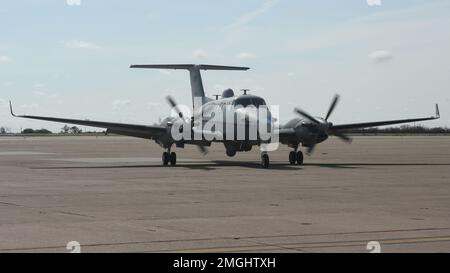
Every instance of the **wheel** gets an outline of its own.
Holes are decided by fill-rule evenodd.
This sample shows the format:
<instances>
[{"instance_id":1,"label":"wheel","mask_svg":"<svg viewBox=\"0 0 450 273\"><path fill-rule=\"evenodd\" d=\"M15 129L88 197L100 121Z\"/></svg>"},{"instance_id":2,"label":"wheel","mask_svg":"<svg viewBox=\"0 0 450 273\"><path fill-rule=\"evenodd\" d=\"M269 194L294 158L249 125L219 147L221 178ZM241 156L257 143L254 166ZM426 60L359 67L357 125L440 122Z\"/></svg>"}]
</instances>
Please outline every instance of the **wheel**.
<instances>
[{"instance_id":1,"label":"wheel","mask_svg":"<svg viewBox=\"0 0 450 273\"><path fill-rule=\"evenodd\" d=\"M296 158L297 156L295 152L293 151L292 150L289 154L289 162L292 166L293 165L296 163Z\"/></svg>"},{"instance_id":2,"label":"wheel","mask_svg":"<svg viewBox=\"0 0 450 273\"><path fill-rule=\"evenodd\" d=\"M170 158L170 156L168 152L164 152L162 155L162 162L164 166L168 165Z\"/></svg>"},{"instance_id":3,"label":"wheel","mask_svg":"<svg viewBox=\"0 0 450 273\"><path fill-rule=\"evenodd\" d=\"M177 153L173 152L170 154L170 164L173 166L177 165L176 164L176 159L177 161L176 154Z\"/></svg>"},{"instance_id":4,"label":"wheel","mask_svg":"<svg viewBox=\"0 0 450 273\"><path fill-rule=\"evenodd\" d=\"M229 157L234 157L236 155L236 151L235 150L227 149L226 151L226 155Z\"/></svg>"},{"instance_id":5,"label":"wheel","mask_svg":"<svg viewBox=\"0 0 450 273\"><path fill-rule=\"evenodd\" d=\"M302 151L298 151L296 155L296 160L298 165L303 165L303 161L304 157Z\"/></svg>"},{"instance_id":6,"label":"wheel","mask_svg":"<svg viewBox=\"0 0 450 273\"><path fill-rule=\"evenodd\" d=\"M261 160L262 168L267 168L269 167L269 163L270 163L268 154L262 154L261 156Z\"/></svg>"}]
</instances>

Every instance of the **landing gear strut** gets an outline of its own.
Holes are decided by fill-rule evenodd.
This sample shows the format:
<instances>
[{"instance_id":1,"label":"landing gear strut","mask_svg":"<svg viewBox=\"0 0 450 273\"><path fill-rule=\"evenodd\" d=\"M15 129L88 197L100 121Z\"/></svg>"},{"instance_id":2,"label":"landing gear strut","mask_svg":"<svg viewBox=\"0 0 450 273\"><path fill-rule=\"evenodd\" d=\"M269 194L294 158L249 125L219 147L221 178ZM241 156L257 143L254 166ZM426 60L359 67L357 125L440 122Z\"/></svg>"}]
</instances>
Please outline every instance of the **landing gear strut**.
<instances>
[{"instance_id":1,"label":"landing gear strut","mask_svg":"<svg viewBox=\"0 0 450 273\"><path fill-rule=\"evenodd\" d=\"M267 153L268 152L263 152L261 155L261 162L262 168L266 168L265 169L269 167L270 162L269 157Z\"/></svg>"},{"instance_id":2,"label":"landing gear strut","mask_svg":"<svg viewBox=\"0 0 450 273\"><path fill-rule=\"evenodd\" d=\"M299 164L297 165L302 165L303 163L303 155L302 151L291 151L289 154L289 163L292 165Z\"/></svg>"},{"instance_id":3,"label":"landing gear strut","mask_svg":"<svg viewBox=\"0 0 450 273\"><path fill-rule=\"evenodd\" d=\"M165 167L166 166L170 163L170 165L174 166L176 165L177 157L175 152L170 152L170 149L168 149L168 151L163 152L162 157L162 163Z\"/></svg>"}]
</instances>

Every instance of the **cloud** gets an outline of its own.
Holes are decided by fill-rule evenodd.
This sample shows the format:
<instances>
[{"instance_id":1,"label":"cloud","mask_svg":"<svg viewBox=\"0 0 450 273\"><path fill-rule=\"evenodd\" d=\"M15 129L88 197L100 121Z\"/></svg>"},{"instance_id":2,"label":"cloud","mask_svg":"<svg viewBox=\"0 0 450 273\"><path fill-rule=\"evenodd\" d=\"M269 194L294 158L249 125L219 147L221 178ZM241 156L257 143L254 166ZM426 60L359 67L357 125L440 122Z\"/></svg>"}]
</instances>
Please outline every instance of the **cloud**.
<instances>
[{"instance_id":1,"label":"cloud","mask_svg":"<svg viewBox=\"0 0 450 273\"><path fill-rule=\"evenodd\" d=\"M12 58L8 56L3 55L1 56L0 57L0 63L8 63L12 62Z\"/></svg>"},{"instance_id":2,"label":"cloud","mask_svg":"<svg viewBox=\"0 0 450 273\"><path fill-rule=\"evenodd\" d=\"M101 47L94 43L85 41L75 40L70 40L72 41L68 41L64 42L64 46L67 48L82 49L98 49Z\"/></svg>"},{"instance_id":3,"label":"cloud","mask_svg":"<svg viewBox=\"0 0 450 273\"><path fill-rule=\"evenodd\" d=\"M213 88L215 92L221 92L227 88L223 85L221 84L215 84Z\"/></svg>"},{"instance_id":4,"label":"cloud","mask_svg":"<svg viewBox=\"0 0 450 273\"><path fill-rule=\"evenodd\" d=\"M66 4L70 6L80 6L81 4L81 0L66 0Z\"/></svg>"},{"instance_id":5,"label":"cloud","mask_svg":"<svg viewBox=\"0 0 450 273\"><path fill-rule=\"evenodd\" d=\"M37 90L35 90L31 92L34 93L32 94L39 96L47 98L56 98L59 96L56 94L49 94L49 93Z\"/></svg>"},{"instance_id":6,"label":"cloud","mask_svg":"<svg viewBox=\"0 0 450 273\"><path fill-rule=\"evenodd\" d=\"M379 51L375 51L369 54L369 59L371 62L376 64L379 63L391 61L393 59L393 55L388 51L382 50L377 50Z\"/></svg>"},{"instance_id":7,"label":"cloud","mask_svg":"<svg viewBox=\"0 0 450 273\"><path fill-rule=\"evenodd\" d=\"M127 99L120 100L118 99L119 100L114 100L112 103L112 108L114 111L118 111L122 109L124 107L130 105L131 101Z\"/></svg>"},{"instance_id":8,"label":"cloud","mask_svg":"<svg viewBox=\"0 0 450 273\"><path fill-rule=\"evenodd\" d=\"M259 16L271 10L274 6L280 2L280 0L265 0L262 5L262 6L257 9L245 14L238 18L232 23L226 27L224 28L228 29L232 29L235 28L240 27L249 23L255 19Z\"/></svg>"},{"instance_id":9,"label":"cloud","mask_svg":"<svg viewBox=\"0 0 450 273\"><path fill-rule=\"evenodd\" d=\"M159 102L150 102L152 101L148 102L147 101L146 105L148 109L150 109L161 106L161 103Z\"/></svg>"},{"instance_id":10,"label":"cloud","mask_svg":"<svg viewBox=\"0 0 450 273\"><path fill-rule=\"evenodd\" d=\"M444 4L429 3L418 5L412 5L411 7L389 10L353 17L341 22L330 25L315 28L314 31L298 35L286 41L285 45L286 49L298 53L303 53L311 51L350 46L354 47L369 44L373 49L373 46L382 46L388 41L391 48L401 48L406 47L411 48L411 44L418 44L422 45L424 41L437 40L442 44L443 36L438 34L437 27L444 25L448 25L450 21L448 16L429 16L430 11L437 8L443 10L448 7L448 3L440 2ZM428 39L424 39L425 35Z\"/></svg>"},{"instance_id":11,"label":"cloud","mask_svg":"<svg viewBox=\"0 0 450 273\"><path fill-rule=\"evenodd\" d=\"M164 75L171 75L171 72L169 70L163 69L159 69L159 72Z\"/></svg>"},{"instance_id":12,"label":"cloud","mask_svg":"<svg viewBox=\"0 0 450 273\"><path fill-rule=\"evenodd\" d=\"M370 6L381 6L382 2L381 4L381 0L366 0L367 4Z\"/></svg>"},{"instance_id":13,"label":"cloud","mask_svg":"<svg viewBox=\"0 0 450 273\"><path fill-rule=\"evenodd\" d=\"M243 53L239 53L237 56L237 58L241 60L245 60L252 59L256 57L254 54L246 52L241 52Z\"/></svg>"},{"instance_id":14,"label":"cloud","mask_svg":"<svg viewBox=\"0 0 450 273\"><path fill-rule=\"evenodd\" d=\"M207 56L206 52L204 50L198 49L193 52L193 57L196 59L205 59Z\"/></svg>"},{"instance_id":15,"label":"cloud","mask_svg":"<svg viewBox=\"0 0 450 273\"><path fill-rule=\"evenodd\" d=\"M35 95L42 97L49 98L53 99L58 97L58 95L54 93L45 92L47 91L42 89L45 87L45 84L39 83L37 83L32 86L33 88L32 93Z\"/></svg>"},{"instance_id":16,"label":"cloud","mask_svg":"<svg viewBox=\"0 0 450 273\"><path fill-rule=\"evenodd\" d=\"M34 110L40 107L39 106L39 105L35 103L31 103L29 104L24 104L20 105L20 109L21 108L29 110Z\"/></svg>"},{"instance_id":17,"label":"cloud","mask_svg":"<svg viewBox=\"0 0 450 273\"><path fill-rule=\"evenodd\" d=\"M40 96L44 96L47 94L41 91L33 91L33 94Z\"/></svg>"}]
</instances>

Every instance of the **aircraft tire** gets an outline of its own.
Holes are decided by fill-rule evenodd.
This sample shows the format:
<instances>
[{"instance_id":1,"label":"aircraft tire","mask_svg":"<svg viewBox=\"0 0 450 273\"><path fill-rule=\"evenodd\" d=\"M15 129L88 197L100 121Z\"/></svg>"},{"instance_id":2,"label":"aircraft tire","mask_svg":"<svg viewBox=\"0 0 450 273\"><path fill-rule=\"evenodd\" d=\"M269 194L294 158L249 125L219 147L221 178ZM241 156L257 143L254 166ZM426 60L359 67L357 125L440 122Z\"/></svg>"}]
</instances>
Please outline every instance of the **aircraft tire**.
<instances>
[{"instance_id":1,"label":"aircraft tire","mask_svg":"<svg viewBox=\"0 0 450 273\"><path fill-rule=\"evenodd\" d=\"M176 165L177 157L175 152L172 152L170 155L170 163L173 167L174 166Z\"/></svg>"},{"instance_id":2,"label":"aircraft tire","mask_svg":"<svg viewBox=\"0 0 450 273\"><path fill-rule=\"evenodd\" d=\"M302 151L298 151L296 155L296 160L298 165L303 165L304 157Z\"/></svg>"},{"instance_id":3,"label":"aircraft tire","mask_svg":"<svg viewBox=\"0 0 450 273\"><path fill-rule=\"evenodd\" d=\"M169 162L170 158L170 156L168 152L164 152L162 155L162 164L165 166L167 166Z\"/></svg>"},{"instance_id":4,"label":"aircraft tire","mask_svg":"<svg viewBox=\"0 0 450 273\"><path fill-rule=\"evenodd\" d=\"M226 155L229 157L234 157L236 155L236 151L234 150L228 150L227 148L226 153Z\"/></svg>"},{"instance_id":5,"label":"aircraft tire","mask_svg":"<svg viewBox=\"0 0 450 273\"><path fill-rule=\"evenodd\" d=\"M261 160L262 168L267 169L269 166L270 162L268 154L265 153L261 155Z\"/></svg>"},{"instance_id":6,"label":"aircraft tire","mask_svg":"<svg viewBox=\"0 0 450 273\"><path fill-rule=\"evenodd\" d=\"M289 154L289 163L292 165L296 164L297 156L295 152L293 151L292 150Z\"/></svg>"}]
</instances>

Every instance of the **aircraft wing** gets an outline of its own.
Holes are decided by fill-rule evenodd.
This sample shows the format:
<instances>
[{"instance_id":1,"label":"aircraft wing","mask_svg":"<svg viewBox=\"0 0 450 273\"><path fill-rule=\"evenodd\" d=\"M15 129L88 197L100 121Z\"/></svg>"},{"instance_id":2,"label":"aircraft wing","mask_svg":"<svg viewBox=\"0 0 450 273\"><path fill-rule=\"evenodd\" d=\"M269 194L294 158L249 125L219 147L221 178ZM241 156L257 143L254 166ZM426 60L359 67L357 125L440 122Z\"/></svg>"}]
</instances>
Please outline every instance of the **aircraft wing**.
<instances>
[{"instance_id":1,"label":"aircraft wing","mask_svg":"<svg viewBox=\"0 0 450 273\"><path fill-rule=\"evenodd\" d=\"M150 126L130 124L117 123L97 121L85 120L70 119L51 117L40 116L22 115L15 115L12 108L11 101L10 103L10 108L11 114L15 117L25 118L55 122L74 124L93 127L103 128L107 129L107 132L116 134L149 139L156 139L165 135L167 131L165 127L159 126Z\"/></svg>"},{"instance_id":2,"label":"aircraft wing","mask_svg":"<svg viewBox=\"0 0 450 273\"><path fill-rule=\"evenodd\" d=\"M440 117L439 108L437 104L436 105L436 115L431 117L422 118L410 119L395 120L383 121L373 122L361 123L343 124L337 125L333 125L330 129L330 131L336 131L352 129L363 128L367 128L381 126L397 124L415 122L439 119Z\"/></svg>"}]
</instances>

